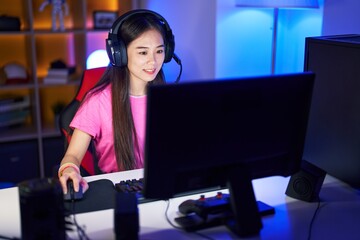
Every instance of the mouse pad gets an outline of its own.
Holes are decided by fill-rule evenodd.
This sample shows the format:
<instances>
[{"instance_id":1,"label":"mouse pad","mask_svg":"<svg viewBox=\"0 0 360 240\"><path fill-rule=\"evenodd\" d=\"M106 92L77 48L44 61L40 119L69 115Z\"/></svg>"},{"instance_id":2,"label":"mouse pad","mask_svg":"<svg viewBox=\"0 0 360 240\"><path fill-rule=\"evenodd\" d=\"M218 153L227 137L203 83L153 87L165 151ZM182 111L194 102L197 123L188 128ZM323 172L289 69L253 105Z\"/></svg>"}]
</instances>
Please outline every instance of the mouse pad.
<instances>
[{"instance_id":1,"label":"mouse pad","mask_svg":"<svg viewBox=\"0 0 360 240\"><path fill-rule=\"evenodd\" d=\"M113 182L107 179L101 179L94 181L88 182L89 188L84 194L82 200L77 200L73 202L69 201L64 201L65 208L70 214L76 213L74 214L110 209L115 207L115 201L116 191Z\"/></svg>"}]
</instances>

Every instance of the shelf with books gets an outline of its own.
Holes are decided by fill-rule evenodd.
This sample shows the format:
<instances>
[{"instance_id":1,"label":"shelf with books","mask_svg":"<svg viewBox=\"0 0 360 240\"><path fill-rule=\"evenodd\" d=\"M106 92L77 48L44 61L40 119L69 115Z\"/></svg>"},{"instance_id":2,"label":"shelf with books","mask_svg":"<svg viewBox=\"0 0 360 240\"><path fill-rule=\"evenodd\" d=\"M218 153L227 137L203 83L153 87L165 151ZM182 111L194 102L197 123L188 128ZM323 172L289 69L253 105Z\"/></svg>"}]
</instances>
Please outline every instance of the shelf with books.
<instances>
[{"instance_id":1,"label":"shelf with books","mask_svg":"<svg viewBox=\"0 0 360 240\"><path fill-rule=\"evenodd\" d=\"M34 88L20 88L15 89L3 90L0 91L0 132L1 130L0 139L0 143L8 141L10 139L20 139L24 138L31 139L36 138L37 128L36 123L37 119L36 114L37 107L34 103ZM12 136L15 134L17 136Z\"/></svg>"},{"instance_id":2,"label":"shelf with books","mask_svg":"<svg viewBox=\"0 0 360 240\"><path fill-rule=\"evenodd\" d=\"M7 64L14 63L24 66L28 74L28 82L24 83L9 84L0 76L0 98L9 94L13 94L29 98L30 102L29 111L25 121L13 126L0 127L0 147L9 143L14 144L30 141L37 144L40 178L45 174L44 167L47 160L48 154L44 154L46 146L56 146L53 144L47 144L48 140L61 137L56 125L56 118L53 106L59 103L69 103L76 94L82 74L86 67L86 60L90 53L98 48L105 49L105 40L108 29L94 29L94 11L112 11L120 14L131 9L133 0L75 0L65 0L69 8L69 14L64 17L64 31L53 30L52 20L51 5L45 6L42 12L39 8L46 0L2 0L0 6L0 15L7 15L17 17L20 21L20 31L0 30L0 69ZM49 78L45 80L52 62L60 59L69 66L74 66L76 70L74 74L69 74L67 79L49 81ZM63 151L63 146L58 147Z\"/></svg>"}]
</instances>

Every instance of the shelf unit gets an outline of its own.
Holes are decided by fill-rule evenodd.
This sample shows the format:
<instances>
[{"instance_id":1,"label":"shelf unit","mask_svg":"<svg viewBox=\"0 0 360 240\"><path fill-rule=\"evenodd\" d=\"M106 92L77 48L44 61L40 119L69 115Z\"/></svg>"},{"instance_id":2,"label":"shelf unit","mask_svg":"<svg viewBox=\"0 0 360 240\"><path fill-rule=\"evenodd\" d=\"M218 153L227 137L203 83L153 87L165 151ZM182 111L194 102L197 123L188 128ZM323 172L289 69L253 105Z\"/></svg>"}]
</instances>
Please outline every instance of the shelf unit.
<instances>
[{"instance_id":1,"label":"shelf unit","mask_svg":"<svg viewBox=\"0 0 360 240\"><path fill-rule=\"evenodd\" d=\"M65 31L53 31L51 17L52 6L48 4L41 13L38 8L45 0L2 0L0 7L0 15L19 17L21 24L21 31L0 31L0 68L9 63L17 63L24 66L28 72L29 82L25 84L0 84L0 97L8 95L30 96L31 103L30 108L30 115L22 125L0 128L0 181L9 181L18 182L30 178L51 176L51 167L60 162L63 152L63 145L60 132L56 127L54 114L51 107L58 102L69 103L75 95L82 73L86 68L86 59L93 50L100 48L105 49L105 39L107 35L107 29L100 30L94 29L93 16L93 11L115 11L119 15L133 8L132 0L66 0L69 7L69 14L64 17ZM61 60L67 64L76 66L75 80L65 84L44 84L43 80L52 61Z\"/></svg>"}]
</instances>

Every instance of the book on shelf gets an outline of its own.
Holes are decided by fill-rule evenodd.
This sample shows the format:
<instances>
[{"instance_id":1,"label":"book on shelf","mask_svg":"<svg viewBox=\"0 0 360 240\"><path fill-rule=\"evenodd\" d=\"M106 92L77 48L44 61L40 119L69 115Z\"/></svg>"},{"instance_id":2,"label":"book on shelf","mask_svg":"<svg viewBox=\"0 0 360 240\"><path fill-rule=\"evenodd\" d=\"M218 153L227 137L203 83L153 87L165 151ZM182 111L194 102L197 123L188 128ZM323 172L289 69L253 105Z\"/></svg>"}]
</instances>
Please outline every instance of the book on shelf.
<instances>
[{"instance_id":1,"label":"book on shelf","mask_svg":"<svg viewBox=\"0 0 360 240\"><path fill-rule=\"evenodd\" d=\"M26 95L27 96L17 96L4 98L0 99L0 113L5 113L10 111L26 109L30 107L30 97Z\"/></svg>"},{"instance_id":2,"label":"book on shelf","mask_svg":"<svg viewBox=\"0 0 360 240\"><path fill-rule=\"evenodd\" d=\"M5 127L6 127L18 124L25 122L26 118L30 115L30 96L28 95L22 96L14 95L10 95L8 96L4 96L0 98L0 128Z\"/></svg>"},{"instance_id":3,"label":"book on shelf","mask_svg":"<svg viewBox=\"0 0 360 240\"><path fill-rule=\"evenodd\" d=\"M63 84L68 83L74 80L75 78L75 74L67 75L56 75L52 74L50 75L46 75L48 76L44 77L43 82L45 84Z\"/></svg>"},{"instance_id":4,"label":"book on shelf","mask_svg":"<svg viewBox=\"0 0 360 240\"><path fill-rule=\"evenodd\" d=\"M74 67L68 67L64 68L50 68L49 67L48 72L46 77L44 77L43 82L45 84L62 84L67 83L72 80L74 79L75 71L76 73L76 68Z\"/></svg>"},{"instance_id":5,"label":"book on shelf","mask_svg":"<svg viewBox=\"0 0 360 240\"><path fill-rule=\"evenodd\" d=\"M19 102L23 101L25 96L16 95L8 94L6 95L0 96L0 106L6 105L10 103Z\"/></svg>"},{"instance_id":6,"label":"book on shelf","mask_svg":"<svg viewBox=\"0 0 360 240\"><path fill-rule=\"evenodd\" d=\"M48 73L47 75L52 76L69 76L70 74L68 70L69 69L50 69L49 68Z\"/></svg>"},{"instance_id":7,"label":"book on shelf","mask_svg":"<svg viewBox=\"0 0 360 240\"><path fill-rule=\"evenodd\" d=\"M68 67L66 68L49 68L48 71L48 75L59 76L68 76L74 74L76 71L76 67Z\"/></svg>"},{"instance_id":8,"label":"book on shelf","mask_svg":"<svg viewBox=\"0 0 360 240\"><path fill-rule=\"evenodd\" d=\"M0 116L0 127L6 127L18 124L24 123L26 120L26 119L30 114L30 110L28 109L23 109L21 110L16 110L3 113Z\"/></svg>"}]
</instances>

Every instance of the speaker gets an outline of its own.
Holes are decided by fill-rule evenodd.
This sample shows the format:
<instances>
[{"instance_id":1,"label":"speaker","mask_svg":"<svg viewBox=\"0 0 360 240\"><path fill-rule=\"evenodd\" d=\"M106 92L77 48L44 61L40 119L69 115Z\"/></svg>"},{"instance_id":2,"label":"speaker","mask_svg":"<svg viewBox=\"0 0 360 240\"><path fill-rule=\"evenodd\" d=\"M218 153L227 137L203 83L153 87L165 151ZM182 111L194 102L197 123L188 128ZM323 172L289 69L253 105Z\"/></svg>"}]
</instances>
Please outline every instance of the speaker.
<instances>
[{"instance_id":1,"label":"speaker","mask_svg":"<svg viewBox=\"0 0 360 240\"><path fill-rule=\"evenodd\" d=\"M292 175L289 181L286 191L286 195L290 197L309 202L313 201L318 200L319 193L324 180L326 175L326 172L318 167L305 160L303 160L301 164L301 169L296 173Z\"/></svg>"},{"instance_id":2,"label":"speaker","mask_svg":"<svg viewBox=\"0 0 360 240\"><path fill-rule=\"evenodd\" d=\"M116 240L138 240L139 238L138 234L140 229L139 224L138 202L136 194L117 192L115 195L115 199L114 222L114 231L116 236Z\"/></svg>"},{"instance_id":3,"label":"speaker","mask_svg":"<svg viewBox=\"0 0 360 240\"><path fill-rule=\"evenodd\" d=\"M65 240L66 238L65 211L61 186L57 179L44 178L42 179L35 179L24 181L18 184L21 216L21 229L22 239L34 239Z\"/></svg>"},{"instance_id":4,"label":"speaker","mask_svg":"<svg viewBox=\"0 0 360 240\"><path fill-rule=\"evenodd\" d=\"M150 14L156 17L163 26L165 31L165 40L164 38L165 46L165 56L164 63L170 62L173 57L174 53L175 45L174 36L170 27L166 20L159 14L153 11L149 10L141 9L136 9L138 10L133 10L126 13L119 17L113 24L108 34L108 38L106 40L106 50L110 60L110 62L113 66L122 67L127 65L127 54L126 47L124 42L118 35L119 30L124 22L131 17L135 15L142 14Z\"/></svg>"}]
</instances>

